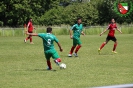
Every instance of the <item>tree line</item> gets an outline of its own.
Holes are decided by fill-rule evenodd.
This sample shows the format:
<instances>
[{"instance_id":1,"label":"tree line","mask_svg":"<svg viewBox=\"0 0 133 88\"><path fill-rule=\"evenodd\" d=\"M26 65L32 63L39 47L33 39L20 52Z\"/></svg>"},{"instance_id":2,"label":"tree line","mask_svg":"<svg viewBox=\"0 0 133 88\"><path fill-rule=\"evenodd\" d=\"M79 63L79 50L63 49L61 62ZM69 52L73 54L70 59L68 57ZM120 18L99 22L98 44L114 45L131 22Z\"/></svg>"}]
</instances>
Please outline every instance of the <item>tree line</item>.
<instances>
[{"instance_id":1,"label":"tree line","mask_svg":"<svg viewBox=\"0 0 133 88\"><path fill-rule=\"evenodd\" d=\"M9 26L16 27L21 26L28 22L29 18L32 18L35 25L62 25L60 24L72 25L77 17L81 17L83 19L83 23L85 26L94 25L104 25L104 24L109 22L111 18L115 18L117 22L121 24L125 23L129 23L128 24L133 22L133 12L132 12L127 16L122 17L115 12L114 9L114 3L118 0L2 0L4 1L0 1L0 26ZM126 0L129 2L130 4L130 0Z\"/></svg>"}]
</instances>

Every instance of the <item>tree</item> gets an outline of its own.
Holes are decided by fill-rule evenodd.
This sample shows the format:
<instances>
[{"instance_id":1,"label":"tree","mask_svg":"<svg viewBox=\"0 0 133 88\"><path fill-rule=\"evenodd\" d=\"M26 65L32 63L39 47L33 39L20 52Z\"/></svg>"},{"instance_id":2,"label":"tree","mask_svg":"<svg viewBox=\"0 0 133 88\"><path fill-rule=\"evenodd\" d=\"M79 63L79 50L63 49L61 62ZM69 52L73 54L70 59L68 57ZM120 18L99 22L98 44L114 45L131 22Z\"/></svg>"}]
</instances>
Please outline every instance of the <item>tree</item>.
<instances>
[{"instance_id":1,"label":"tree","mask_svg":"<svg viewBox=\"0 0 133 88\"><path fill-rule=\"evenodd\" d=\"M83 24L86 25L93 25L97 23L98 17L98 12L96 8L91 4L93 3L77 3L70 5L64 8L63 13L62 11L62 16L64 19L63 18L63 23L72 25L75 21L77 18L78 17L82 17L83 19Z\"/></svg>"},{"instance_id":2,"label":"tree","mask_svg":"<svg viewBox=\"0 0 133 88\"><path fill-rule=\"evenodd\" d=\"M86 25L94 25L98 24L102 25L105 23L109 22L111 18L115 18L119 24L120 22L121 24L125 22L127 23L131 23L133 19L132 14L133 16L133 12L131 13L126 17L121 17L117 14L114 11L114 2L116 2L116 0L4 0L0 2L0 25L7 26L21 26L27 22L29 18L33 18L33 20L34 24L53 25L67 24L72 25L78 16L83 18L83 24ZM124 1L126 0L122 0L120 1ZM131 0L127 0L129 1Z\"/></svg>"},{"instance_id":3,"label":"tree","mask_svg":"<svg viewBox=\"0 0 133 88\"><path fill-rule=\"evenodd\" d=\"M4 27L5 26L9 25L7 26L18 26L23 24L26 23L27 19L31 18L29 17L33 18L35 24L38 24L38 21L41 16L47 11L50 9L55 8L57 5L58 7L59 0L31 0L33 1L29 0L4 0L0 2L0 22L3 22Z\"/></svg>"},{"instance_id":4,"label":"tree","mask_svg":"<svg viewBox=\"0 0 133 88\"><path fill-rule=\"evenodd\" d=\"M61 8L55 8L51 9L48 11L43 15L42 15L40 19L41 19L40 22L42 25L58 25L62 24L61 11L62 13L63 8L59 7Z\"/></svg>"}]
</instances>

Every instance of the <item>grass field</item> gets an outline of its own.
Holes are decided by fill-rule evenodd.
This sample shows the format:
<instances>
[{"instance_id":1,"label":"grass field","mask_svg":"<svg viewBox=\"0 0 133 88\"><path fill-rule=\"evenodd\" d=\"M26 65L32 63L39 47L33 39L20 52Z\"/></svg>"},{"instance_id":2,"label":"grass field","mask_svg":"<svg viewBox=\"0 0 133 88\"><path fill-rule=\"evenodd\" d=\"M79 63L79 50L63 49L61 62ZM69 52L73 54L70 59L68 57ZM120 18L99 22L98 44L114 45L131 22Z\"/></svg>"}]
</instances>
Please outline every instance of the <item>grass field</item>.
<instances>
[{"instance_id":1,"label":"grass field","mask_svg":"<svg viewBox=\"0 0 133 88\"><path fill-rule=\"evenodd\" d=\"M33 40L35 44L31 45L30 46L29 41L25 44L23 41L25 37L0 37L0 88L87 88L97 86L103 86L121 84L126 84L133 83L133 35L131 34L117 34L116 36L118 40L118 45L117 50L118 54L112 54L113 43L111 40L103 49L101 55L98 54L97 50L102 43L105 39L107 35L104 35L100 37L97 35L91 35L81 36L82 44L82 46L78 54L80 56L78 57L70 57L72 58L67 57L67 55L72 45L72 40L70 40L68 35L58 35L57 38L59 39L62 46L64 50L63 52L59 52L57 45L55 45L56 49L59 53L62 59L62 62L66 64L67 68L63 70L60 70L58 66L54 63L52 59L51 60L53 68L53 69L57 71L47 71L46 61L44 57L43 50L42 41L41 39L37 37L33 37Z\"/></svg>"}]
</instances>

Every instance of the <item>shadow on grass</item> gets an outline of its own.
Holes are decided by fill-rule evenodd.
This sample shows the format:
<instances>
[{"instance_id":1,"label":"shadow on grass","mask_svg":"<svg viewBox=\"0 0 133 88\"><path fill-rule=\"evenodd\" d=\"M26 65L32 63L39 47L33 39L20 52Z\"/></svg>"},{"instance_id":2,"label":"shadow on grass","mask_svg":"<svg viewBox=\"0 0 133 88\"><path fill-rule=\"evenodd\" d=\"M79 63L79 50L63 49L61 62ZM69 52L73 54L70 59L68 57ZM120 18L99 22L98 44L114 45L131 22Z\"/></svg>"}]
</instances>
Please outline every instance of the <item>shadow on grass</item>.
<instances>
[{"instance_id":1,"label":"shadow on grass","mask_svg":"<svg viewBox=\"0 0 133 88\"><path fill-rule=\"evenodd\" d=\"M55 71L53 72L57 71L53 69L52 70L42 69L26 69L24 70L15 70L18 71Z\"/></svg>"},{"instance_id":2,"label":"shadow on grass","mask_svg":"<svg viewBox=\"0 0 133 88\"><path fill-rule=\"evenodd\" d=\"M116 55L112 53L100 53L102 54L97 54L100 55Z\"/></svg>"},{"instance_id":3,"label":"shadow on grass","mask_svg":"<svg viewBox=\"0 0 133 88\"><path fill-rule=\"evenodd\" d=\"M57 71L53 69L52 70L42 69L41 69L33 69L33 71Z\"/></svg>"},{"instance_id":4,"label":"shadow on grass","mask_svg":"<svg viewBox=\"0 0 133 88\"><path fill-rule=\"evenodd\" d=\"M72 57L68 56L64 56L64 57L71 58L80 58L80 56L74 57L76 56L70 56Z\"/></svg>"}]
</instances>

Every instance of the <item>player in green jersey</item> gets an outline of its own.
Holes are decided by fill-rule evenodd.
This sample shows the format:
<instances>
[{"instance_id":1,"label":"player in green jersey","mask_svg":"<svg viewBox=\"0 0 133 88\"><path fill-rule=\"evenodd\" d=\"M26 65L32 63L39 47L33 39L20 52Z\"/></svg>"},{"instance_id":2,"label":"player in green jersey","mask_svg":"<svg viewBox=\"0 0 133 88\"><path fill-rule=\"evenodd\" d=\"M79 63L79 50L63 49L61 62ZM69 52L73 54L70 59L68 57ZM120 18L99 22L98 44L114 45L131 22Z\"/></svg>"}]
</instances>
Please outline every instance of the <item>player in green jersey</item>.
<instances>
[{"instance_id":1,"label":"player in green jersey","mask_svg":"<svg viewBox=\"0 0 133 88\"><path fill-rule=\"evenodd\" d=\"M82 35L85 35L83 31L83 25L81 24L82 22L81 18L79 18L77 19L77 24L73 25L72 28L70 29L70 38L73 39L73 46L71 47L70 53L68 54L69 57L72 57L72 54L75 48L76 47L76 49L74 54L75 57L77 57L78 55L77 55L78 50L80 49L81 45L80 35L82 34ZM72 31L73 31L73 35L72 35ZM76 46L77 46L77 47Z\"/></svg>"},{"instance_id":2,"label":"player in green jersey","mask_svg":"<svg viewBox=\"0 0 133 88\"><path fill-rule=\"evenodd\" d=\"M60 44L61 43L59 43L57 38L52 34L52 28L50 27L47 28L47 33L27 33L29 32L25 33L28 35L35 36L40 36L38 37L42 38L43 42L44 50L45 57L47 61L48 69L49 70L53 69L52 68L50 60L51 56L53 58L55 63L59 66L60 64L58 63L62 61L61 60L56 50L55 50L53 42L55 41L57 44L61 52L64 50L62 49Z\"/></svg>"}]
</instances>

